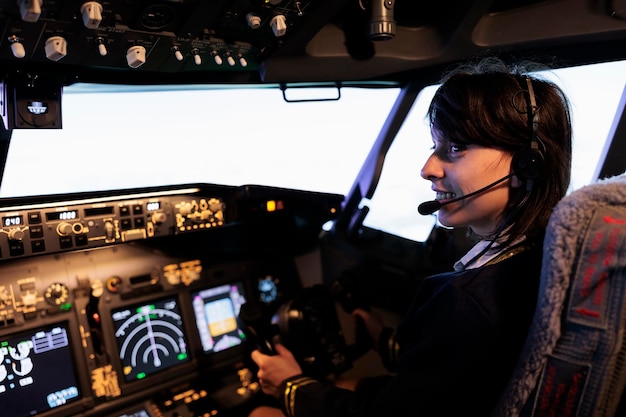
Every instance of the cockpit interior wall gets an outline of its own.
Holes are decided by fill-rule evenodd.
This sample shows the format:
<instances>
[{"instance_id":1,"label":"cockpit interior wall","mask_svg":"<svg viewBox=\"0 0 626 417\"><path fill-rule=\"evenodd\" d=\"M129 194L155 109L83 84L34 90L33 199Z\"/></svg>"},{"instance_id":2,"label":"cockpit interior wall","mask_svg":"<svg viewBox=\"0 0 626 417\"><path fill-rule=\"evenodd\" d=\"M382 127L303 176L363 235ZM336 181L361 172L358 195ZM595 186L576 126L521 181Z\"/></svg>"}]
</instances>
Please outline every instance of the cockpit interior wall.
<instances>
[{"instance_id":1,"label":"cockpit interior wall","mask_svg":"<svg viewBox=\"0 0 626 417\"><path fill-rule=\"evenodd\" d=\"M222 187L195 184L186 186L16 199L0 202L0 255L0 403L3 415L14 417L31 415L54 416L82 415L91 416L229 415L253 404L258 391L248 354L255 347L239 314L243 304L254 304L266 318L298 293L302 286L300 272L317 262L317 234L322 224L335 217L342 196L258 187ZM310 269L305 280L319 281L319 270Z\"/></svg>"}]
</instances>

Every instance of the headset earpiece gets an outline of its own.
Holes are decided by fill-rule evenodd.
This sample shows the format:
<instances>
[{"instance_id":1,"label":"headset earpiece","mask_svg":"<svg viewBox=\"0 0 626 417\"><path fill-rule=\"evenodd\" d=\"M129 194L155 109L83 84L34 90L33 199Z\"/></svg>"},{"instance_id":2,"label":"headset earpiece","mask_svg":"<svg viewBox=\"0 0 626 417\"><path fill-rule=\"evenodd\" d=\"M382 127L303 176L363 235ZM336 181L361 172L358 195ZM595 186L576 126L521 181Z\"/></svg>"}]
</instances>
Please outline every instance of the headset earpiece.
<instances>
[{"instance_id":1,"label":"headset earpiece","mask_svg":"<svg viewBox=\"0 0 626 417\"><path fill-rule=\"evenodd\" d=\"M531 132L529 147L517 152L514 156L512 165L514 170L520 178L526 180L530 188L532 185L532 180L536 179L542 173L545 163L545 145L537 135L539 121L536 101L532 84L531 78L527 76L526 80L528 95L526 96L527 100L527 107L528 125Z\"/></svg>"},{"instance_id":2,"label":"headset earpiece","mask_svg":"<svg viewBox=\"0 0 626 417\"><path fill-rule=\"evenodd\" d=\"M512 165L513 165L514 170L521 179L528 180L533 180L540 176L543 170L545 163L544 152L545 154L545 146L541 140L537 137L534 137L530 147L526 149L517 152L514 156Z\"/></svg>"}]
</instances>

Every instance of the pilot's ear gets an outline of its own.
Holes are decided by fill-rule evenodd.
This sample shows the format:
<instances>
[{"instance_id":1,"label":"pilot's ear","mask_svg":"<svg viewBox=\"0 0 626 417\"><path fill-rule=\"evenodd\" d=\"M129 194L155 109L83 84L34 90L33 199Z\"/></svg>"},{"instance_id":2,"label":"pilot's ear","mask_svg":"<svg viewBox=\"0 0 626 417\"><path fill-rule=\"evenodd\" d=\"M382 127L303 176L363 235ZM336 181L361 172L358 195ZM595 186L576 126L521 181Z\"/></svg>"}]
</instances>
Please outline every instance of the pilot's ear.
<instances>
[{"instance_id":1,"label":"pilot's ear","mask_svg":"<svg viewBox=\"0 0 626 417\"><path fill-rule=\"evenodd\" d=\"M511 178L511 187L513 188L517 188L521 187L524 183L524 181L520 179L517 175L513 175Z\"/></svg>"}]
</instances>

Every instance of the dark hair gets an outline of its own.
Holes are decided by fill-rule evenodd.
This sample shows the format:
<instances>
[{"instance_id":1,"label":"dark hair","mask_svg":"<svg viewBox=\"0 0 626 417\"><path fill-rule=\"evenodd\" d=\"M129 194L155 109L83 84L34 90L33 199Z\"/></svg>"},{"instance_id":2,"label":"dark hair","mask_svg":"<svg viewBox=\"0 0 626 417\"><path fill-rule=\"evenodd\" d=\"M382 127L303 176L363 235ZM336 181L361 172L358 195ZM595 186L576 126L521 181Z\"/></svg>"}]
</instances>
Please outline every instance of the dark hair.
<instances>
[{"instance_id":1,"label":"dark hair","mask_svg":"<svg viewBox=\"0 0 626 417\"><path fill-rule=\"evenodd\" d=\"M545 147L543 169L534 181L528 196L526 187L514 188L500 223L501 228L508 227L507 234L511 240L523 234L530 236L542 236L552 210L559 200L565 196L569 187L571 172L571 122L569 101L562 90L554 83L529 74L538 68L534 64L511 67L496 58L484 59L477 64L460 67L447 74L435 94L427 114L431 126L442 138L460 144L472 144L501 149L514 154L529 148L533 132L527 112L528 95L527 76L531 80L537 106L538 123L536 134Z\"/></svg>"}]
</instances>

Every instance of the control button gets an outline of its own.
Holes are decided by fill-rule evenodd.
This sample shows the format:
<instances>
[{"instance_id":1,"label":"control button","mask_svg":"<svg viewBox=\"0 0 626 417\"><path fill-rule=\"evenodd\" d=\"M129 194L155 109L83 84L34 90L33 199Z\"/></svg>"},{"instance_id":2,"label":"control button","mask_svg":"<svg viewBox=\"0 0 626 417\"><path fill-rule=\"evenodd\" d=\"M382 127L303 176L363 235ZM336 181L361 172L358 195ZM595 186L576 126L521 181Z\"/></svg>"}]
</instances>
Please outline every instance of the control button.
<instances>
[{"instance_id":1,"label":"control button","mask_svg":"<svg viewBox=\"0 0 626 417\"><path fill-rule=\"evenodd\" d=\"M130 207L128 206L120 206L120 216L126 216L130 215Z\"/></svg>"},{"instance_id":2,"label":"control button","mask_svg":"<svg viewBox=\"0 0 626 417\"><path fill-rule=\"evenodd\" d=\"M133 214L137 215L138 214L142 214L143 212L143 206L140 204L135 204L137 205L133 205Z\"/></svg>"},{"instance_id":3,"label":"control button","mask_svg":"<svg viewBox=\"0 0 626 417\"><path fill-rule=\"evenodd\" d=\"M9 244L9 252L11 256L19 256L24 255L24 243L21 241L10 241Z\"/></svg>"},{"instance_id":4,"label":"control button","mask_svg":"<svg viewBox=\"0 0 626 417\"><path fill-rule=\"evenodd\" d=\"M86 234L80 234L75 237L75 240L76 246L86 246L88 243L88 239Z\"/></svg>"},{"instance_id":5,"label":"control button","mask_svg":"<svg viewBox=\"0 0 626 417\"><path fill-rule=\"evenodd\" d=\"M73 244L71 236L61 236L59 239L59 244L60 248L65 249L72 248L73 246Z\"/></svg>"},{"instance_id":6,"label":"control button","mask_svg":"<svg viewBox=\"0 0 626 417\"><path fill-rule=\"evenodd\" d=\"M44 234L42 226L30 226L29 229L30 238L32 239L36 239L43 238Z\"/></svg>"},{"instance_id":7,"label":"control button","mask_svg":"<svg viewBox=\"0 0 626 417\"><path fill-rule=\"evenodd\" d=\"M39 224L43 221L42 220L40 212L29 212L27 216L28 218L28 223L31 224Z\"/></svg>"},{"instance_id":8,"label":"control button","mask_svg":"<svg viewBox=\"0 0 626 417\"><path fill-rule=\"evenodd\" d=\"M141 228L145 227L145 222L144 218L140 217L136 218L135 217L134 224L135 228Z\"/></svg>"},{"instance_id":9,"label":"control button","mask_svg":"<svg viewBox=\"0 0 626 417\"><path fill-rule=\"evenodd\" d=\"M120 224L122 230L127 230L132 229L132 220L130 219L122 219Z\"/></svg>"},{"instance_id":10,"label":"control button","mask_svg":"<svg viewBox=\"0 0 626 417\"><path fill-rule=\"evenodd\" d=\"M45 241L43 240L35 240L31 241L31 249L33 253L38 253L45 252Z\"/></svg>"}]
</instances>

